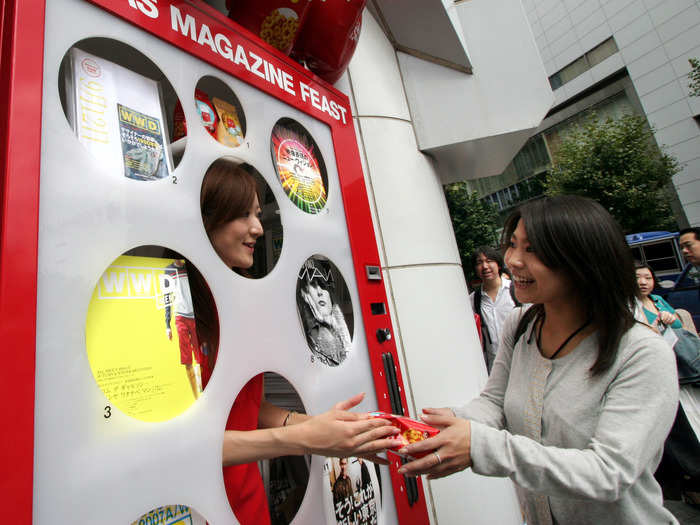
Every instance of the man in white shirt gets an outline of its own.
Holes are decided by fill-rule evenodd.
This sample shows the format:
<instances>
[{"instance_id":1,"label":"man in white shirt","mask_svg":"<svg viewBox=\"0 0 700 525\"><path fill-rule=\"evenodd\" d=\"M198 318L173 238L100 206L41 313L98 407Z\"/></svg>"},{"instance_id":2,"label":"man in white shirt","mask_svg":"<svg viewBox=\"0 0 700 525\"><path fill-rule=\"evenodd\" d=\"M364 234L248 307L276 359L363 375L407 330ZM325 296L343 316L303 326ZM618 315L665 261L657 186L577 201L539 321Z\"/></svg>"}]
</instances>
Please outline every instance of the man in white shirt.
<instances>
[{"instance_id":1,"label":"man in white shirt","mask_svg":"<svg viewBox=\"0 0 700 525\"><path fill-rule=\"evenodd\" d=\"M515 307L520 305L514 295L510 280L501 276L506 273L502 256L498 250L483 246L476 249L472 256L472 264L476 275L482 280L482 285L470 294L474 313L479 314L481 319L483 348L487 368L490 373L498 348L502 325L506 317Z\"/></svg>"}]
</instances>

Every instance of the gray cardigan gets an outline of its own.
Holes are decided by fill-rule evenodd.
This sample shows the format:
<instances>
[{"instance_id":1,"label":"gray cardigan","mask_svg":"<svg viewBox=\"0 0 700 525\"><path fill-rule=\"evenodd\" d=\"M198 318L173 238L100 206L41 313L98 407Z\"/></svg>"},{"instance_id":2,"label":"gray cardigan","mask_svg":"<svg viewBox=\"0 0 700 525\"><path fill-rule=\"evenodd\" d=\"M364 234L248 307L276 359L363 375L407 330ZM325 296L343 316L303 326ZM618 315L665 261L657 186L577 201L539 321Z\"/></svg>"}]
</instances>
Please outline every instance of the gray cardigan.
<instances>
[{"instance_id":1,"label":"gray cardigan","mask_svg":"<svg viewBox=\"0 0 700 525\"><path fill-rule=\"evenodd\" d=\"M662 506L662 494L653 474L660 461L664 442L674 420L678 404L678 384L674 354L663 339L648 328L638 324L624 335L614 365L602 374L592 378L589 371L597 356L597 337L595 333L587 337L570 353L553 361L542 357L531 334L532 323L514 347L514 333L522 312L519 307L505 320L499 351L486 387L479 397L463 407L454 409L456 415L471 420L471 453L474 472L488 476L511 477L528 525L560 524L631 525L677 524L676 518Z\"/></svg>"}]
</instances>

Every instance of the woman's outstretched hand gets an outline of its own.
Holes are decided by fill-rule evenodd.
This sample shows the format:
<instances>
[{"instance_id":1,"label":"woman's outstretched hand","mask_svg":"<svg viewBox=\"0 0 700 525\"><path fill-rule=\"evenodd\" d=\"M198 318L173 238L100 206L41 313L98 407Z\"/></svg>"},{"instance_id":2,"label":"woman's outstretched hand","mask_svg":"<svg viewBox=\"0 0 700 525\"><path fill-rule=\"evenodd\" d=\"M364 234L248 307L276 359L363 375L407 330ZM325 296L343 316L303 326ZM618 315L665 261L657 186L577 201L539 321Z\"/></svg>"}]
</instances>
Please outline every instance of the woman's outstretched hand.
<instances>
[{"instance_id":1,"label":"woman's outstretched hand","mask_svg":"<svg viewBox=\"0 0 700 525\"><path fill-rule=\"evenodd\" d=\"M408 445L398 452L412 455L423 452L432 452L423 457L405 464L399 468L399 473L414 476L427 474L429 479L440 478L468 468L471 464L470 450L471 446L470 421L455 417L453 412L448 408L426 408L421 419L430 425L440 429L440 433L431 438Z\"/></svg>"},{"instance_id":2,"label":"woman's outstretched hand","mask_svg":"<svg viewBox=\"0 0 700 525\"><path fill-rule=\"evenodd\" d=\"M302 433L302 441L307 453L333 457L361 456L372 461L386 462L382 459L374 455L396 444L390 437L400 431L384 419L371 418L365 413L348 412L349 410L359 404L365 396L363 392L337 404L331 410L302 422L294 428Z\"/></svg>"}]
</instances>

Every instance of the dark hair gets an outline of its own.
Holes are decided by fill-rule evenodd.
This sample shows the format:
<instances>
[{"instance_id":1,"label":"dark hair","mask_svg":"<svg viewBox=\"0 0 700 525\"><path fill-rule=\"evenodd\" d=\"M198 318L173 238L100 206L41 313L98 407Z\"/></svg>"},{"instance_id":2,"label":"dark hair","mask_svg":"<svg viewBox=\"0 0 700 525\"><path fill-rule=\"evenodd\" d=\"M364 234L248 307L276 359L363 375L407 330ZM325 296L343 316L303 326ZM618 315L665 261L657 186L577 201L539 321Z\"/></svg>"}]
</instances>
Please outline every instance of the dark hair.
<instances>
[{"instance_id":1,"label":"dark hair","mask_svg":"<svg viewBox=\"0 0 700 525\"><path fill-rule=\"evenodd\" d=\"M200 197L200 204L203 222L208 235L219 226L245 215L250 209L257 194L257 185L253 176L248 173L243 166L228 158L223 157L218 159L211 164L204 177ZM187 268L196 319L196 328L199 341L209 345L208 362L209 367L212 371L218 351L220 326L217 309L207 282L193 264L187 259ZM238 272L245 275L245 270L233 269Z\"/></svg>"},{"instance_id":2,"label":"dark hair","mask_svg":"<svg viewBox=\"0 0 700 525\"><path fill-rule=\"evenodd\" d=\"M499 276L502 273L506 272L502 252L498 249L486 246L478 246L474 251L471 256L471 261L472 267L475 271L477 263L477 259L482 253L487 259L492 260L497 263Z\"/></svg>"},{"instance_id":3,"label":"dark hair","mask_svg":"<svg viewBox=\"0 0 700 525\"><path fill-rule=\"evenodd\" d=\"M228 158L223 157L214 161L208 169L203 180L200 198L201 211L205 229L208 235L218 227L231 221L244 216L250 209L257 194L257 183L251 174L241 165Z\"/></svg>"},{"instance_id":4,"label":"dark hair","mask_svg":"<svg viewBox=\"0 0 700 525\"><path fill-rule=\"evenodd\" d=\"M693 233L694 235L696 240L700 240L700 227L692 227L688 228L680 229L679 233L679 237L685 234L689 233Z\"/></svg>"},{"instance_id":5,"label":"dark hair","mask_svg":"<svg viewBox=\"0 0 700 525\"><path fill-rule=\"evenodd\" d=\"M512 213L505 222L502 238L503 246L507 246L514 231L522 218L530 244L541 262L550 269L562 271L568 278L577 294L571 299L580 302L589 318L598 331L598 356L590 371L595 376L610 368L616 357L621 337L636 323L633 315L635 300L639 295L631 252L619 225L601 205L589 198L565 195L545 198L529 202ZM518 328L518 334L532 319L544 315L544 305L536 304L525 313Z\"/></svg>"},{"instance_id":6,"label":"dark hair","mask_svg":"<svg viewBox=\"0 0 700 525\"><path fill-rule=\"evenodd\" d=\"M658 282L654 270L648 264L639 262L640 261L635 261L635 274L637 269L648 269L651 274L653 281L653 287L656 287Z\"/></svg>"}]
</instances>

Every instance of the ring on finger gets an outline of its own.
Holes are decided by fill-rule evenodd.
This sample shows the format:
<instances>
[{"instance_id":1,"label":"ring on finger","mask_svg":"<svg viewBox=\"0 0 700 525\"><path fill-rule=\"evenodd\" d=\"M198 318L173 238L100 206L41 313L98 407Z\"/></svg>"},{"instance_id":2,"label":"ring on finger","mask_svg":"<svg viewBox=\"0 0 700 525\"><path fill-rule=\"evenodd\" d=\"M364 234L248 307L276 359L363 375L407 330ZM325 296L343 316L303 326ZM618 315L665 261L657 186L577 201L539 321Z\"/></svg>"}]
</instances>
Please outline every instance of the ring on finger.
<instances>
[{"instance_id":1,"label":"ring on finger","mask_svg":"<svg viewBox=\"0 0 700 525\"><path fill-rule=\"evenodd\" d=\"M437 451L433 451L433 453L435 456L437 460L437 461L438 466L441 462L441 459Z\"/></svg>"}]
</instances>

